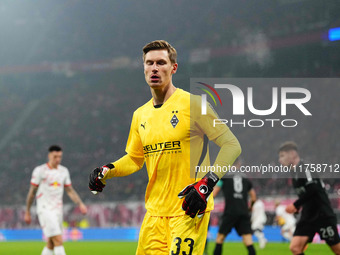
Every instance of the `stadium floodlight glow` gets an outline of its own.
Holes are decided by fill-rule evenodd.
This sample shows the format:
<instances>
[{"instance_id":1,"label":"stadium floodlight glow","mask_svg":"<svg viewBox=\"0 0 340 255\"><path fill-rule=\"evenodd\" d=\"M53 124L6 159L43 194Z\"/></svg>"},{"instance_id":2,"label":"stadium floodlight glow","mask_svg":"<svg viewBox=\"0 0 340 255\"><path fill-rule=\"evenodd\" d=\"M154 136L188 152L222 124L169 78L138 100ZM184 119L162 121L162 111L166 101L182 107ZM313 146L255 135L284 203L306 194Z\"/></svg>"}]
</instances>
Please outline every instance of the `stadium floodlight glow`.
<instances>
[{"instance_id":1,"label":"stadium floodlight glow","mask_svg":"<svg viewBox=\"0 0 340 255\"><path fill-rule=\"evenodd\" d=\"M332 41L340 40L340 27L335 28L329 29L328 34L328 38L331 42Z\"/></svg>"}]
</instances>

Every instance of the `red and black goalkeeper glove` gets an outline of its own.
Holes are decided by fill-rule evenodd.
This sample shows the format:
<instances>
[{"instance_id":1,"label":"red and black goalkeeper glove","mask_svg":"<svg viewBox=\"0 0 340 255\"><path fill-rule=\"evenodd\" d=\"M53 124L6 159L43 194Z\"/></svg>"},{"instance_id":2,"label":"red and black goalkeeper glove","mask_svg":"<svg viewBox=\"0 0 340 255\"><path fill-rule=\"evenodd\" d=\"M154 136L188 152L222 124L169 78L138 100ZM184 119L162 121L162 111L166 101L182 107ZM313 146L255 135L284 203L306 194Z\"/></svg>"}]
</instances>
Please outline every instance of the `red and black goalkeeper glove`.
<instances>
[{"instance_id":1,"label":"red and black goalkeeper glove","mask_svg":"<svg viewBox=\"0 0 340 255\"><path fill-rule=\"evenodd\" d=\"M97 194L97 192L102 192L105 185L99 180L102 179L107 171L115 167L114 166L113 164L108 164L106 165L95 169L90 173L89 178L89 188L93 194Z\"/></svg>"},{"instance_id":2,"label":"red and black goalkeeper glove","mask_svg":"<svg viewBox=\"0 0 340 255\"><path fill-rule=\"evenodd\" d=\"M203 216L205 212L207 205L207 201L214 187L219 179L216 174L212 172L208 172L201 180L185 187L178 195L180 199L184 198L183 202L182 207L186 214L193 218L197 215L199 218Z\"/></svg>"}]
</instances>

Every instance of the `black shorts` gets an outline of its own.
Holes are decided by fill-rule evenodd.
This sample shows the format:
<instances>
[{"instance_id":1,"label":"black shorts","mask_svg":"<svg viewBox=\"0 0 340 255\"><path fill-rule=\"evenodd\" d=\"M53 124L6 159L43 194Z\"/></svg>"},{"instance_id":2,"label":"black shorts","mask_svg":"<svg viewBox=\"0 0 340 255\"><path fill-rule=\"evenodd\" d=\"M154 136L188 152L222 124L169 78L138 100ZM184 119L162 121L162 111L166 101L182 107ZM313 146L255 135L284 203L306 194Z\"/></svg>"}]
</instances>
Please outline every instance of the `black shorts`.
<instances>
[{"instance_id":1,"label":"black shorts","mask_svg":"<svg viewBox=\"0 0 340 255\"><path fill-rule=\"evenodd\" d=\"M222 215L220 227L218 232L221 234L227 235L231 232L232 228L235 228L239 236L241 236L247 234L252 234L250 219L250 217L247 213L247 215L243 214L228 214L228 213Z\"/></svg>"},{"instance_id":2,"label":"black shorts","mask_svg":"<svg viewBox=\"0 0 340 255\"><path fill-rule=\"evenodd\" d=\"M336 219L330 218L331 219L326 219L322 218L312 222L301 220L297 223L296 228L294 234L294 236L308 236L309 238L308 242L312 242L314 237L315 233L319 234L321 239L326 241L326 243L330 246L334 245L340 242L339 234L337 228Z\"/></svg>"}]
</instances>

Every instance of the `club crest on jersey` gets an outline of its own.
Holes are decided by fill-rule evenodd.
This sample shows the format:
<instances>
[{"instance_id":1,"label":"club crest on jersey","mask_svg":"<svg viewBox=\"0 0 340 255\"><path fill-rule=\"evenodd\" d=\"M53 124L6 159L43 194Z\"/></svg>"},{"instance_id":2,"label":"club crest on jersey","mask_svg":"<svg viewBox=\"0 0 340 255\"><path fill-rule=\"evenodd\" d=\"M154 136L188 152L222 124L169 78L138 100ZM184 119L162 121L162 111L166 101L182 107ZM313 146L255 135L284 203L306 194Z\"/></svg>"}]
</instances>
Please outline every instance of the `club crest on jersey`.
<instances>
[{"instance_id":1,"label":"club crest on jersey","mask_svg":"<svg viewBox=\"0 0 340 255\"><path fill-rule=\"evenodd\" d=\"M55 181L49 185L52 186L55 188L59 187L60 186L62 185L56 181Z\"/></svg>"},{"instance_id":2,"label":"club crest on jersey","mask_svg":"<svg viewBox=\"0 0 340 255\"><path fill-rule=\"evenodd\" d=\"M199 191L203 194L207 194L208 190L208 187L206 185L202 185L199 187Z\"/></svg>"},{"instance_id":3,"label":"club crest on jersey","mask_svg":"<svg viewBox=\"0 0 340 255\"><path fill-rule=\"evenodd\" d=\"M172 111L172 113L174 113L173 117L171 118L170 122L172 125L174 129L177 125L179 121L179 120L176 115L175 113L178 113L178 111Z\"/></svg>"}]
</instances>

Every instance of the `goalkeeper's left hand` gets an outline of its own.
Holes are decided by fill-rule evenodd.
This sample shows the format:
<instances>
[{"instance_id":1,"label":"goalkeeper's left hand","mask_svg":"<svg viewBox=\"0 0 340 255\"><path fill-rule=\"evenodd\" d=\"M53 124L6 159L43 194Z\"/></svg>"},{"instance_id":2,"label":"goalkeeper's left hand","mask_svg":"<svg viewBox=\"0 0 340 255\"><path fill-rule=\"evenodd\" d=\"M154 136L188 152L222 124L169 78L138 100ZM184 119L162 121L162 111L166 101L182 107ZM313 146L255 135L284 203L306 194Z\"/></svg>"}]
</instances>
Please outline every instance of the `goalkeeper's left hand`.
<instances>
[{"instance_id":1,"label":"goalkeeper's left hand","mask_svg":"<svg viewBox=\"0 0 340 255\"><path fill-rule=\"evenodd\" d=\"M208 172L200 181L187 186L177 195L180 199L184 198L183 202L182 207L186 214L193 218L197 215L199 218L203 216L205 212L207 205L207 201L214 187L219 179L216 174L212 172Z\"/></svg>"}]
</instances>

